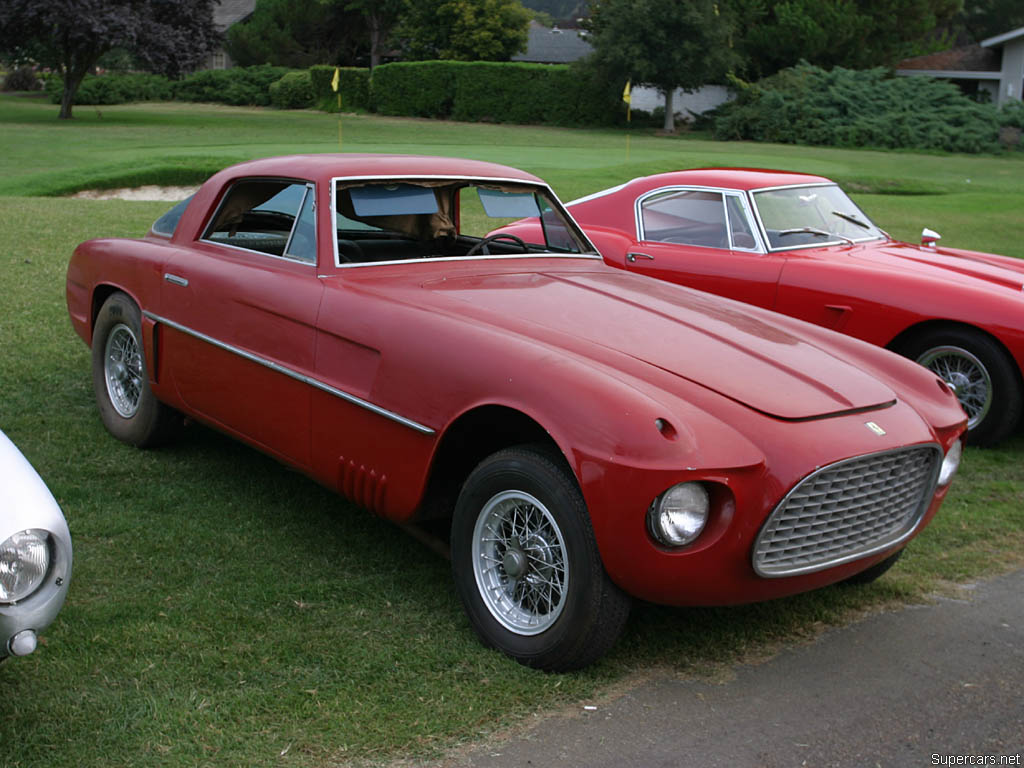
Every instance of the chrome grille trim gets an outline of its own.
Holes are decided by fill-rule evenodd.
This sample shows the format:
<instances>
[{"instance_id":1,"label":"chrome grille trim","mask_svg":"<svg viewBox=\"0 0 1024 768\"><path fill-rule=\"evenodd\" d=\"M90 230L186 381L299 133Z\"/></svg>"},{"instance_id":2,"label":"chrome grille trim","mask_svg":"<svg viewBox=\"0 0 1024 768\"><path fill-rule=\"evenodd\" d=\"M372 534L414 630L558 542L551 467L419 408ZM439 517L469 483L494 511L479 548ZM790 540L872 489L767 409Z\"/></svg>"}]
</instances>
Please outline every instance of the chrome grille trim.
<instances>
[{"instance_id":1,"label":"chrome grille trim","mask_svg":"<svg viewBox=\"0 0 1024 768\"><path fill-rule=\"evenodd\" d=\"M941 448L935 443L868 454L843 460L816 470L797 484L770 514L754 542L752 561L755 572L762 577L777 578L818 571L870 555L897 544L910 536L926 511L934 494L942 458Z\"/></svg>"}]
</instances>

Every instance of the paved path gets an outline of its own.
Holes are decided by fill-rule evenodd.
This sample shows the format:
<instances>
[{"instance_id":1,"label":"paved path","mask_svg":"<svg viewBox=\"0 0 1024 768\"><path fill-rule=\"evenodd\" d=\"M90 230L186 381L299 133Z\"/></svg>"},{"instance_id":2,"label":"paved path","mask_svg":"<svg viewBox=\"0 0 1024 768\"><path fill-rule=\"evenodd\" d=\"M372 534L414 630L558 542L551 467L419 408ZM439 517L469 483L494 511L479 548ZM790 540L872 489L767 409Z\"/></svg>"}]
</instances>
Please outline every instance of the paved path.
<instances>
[{"instance_id":1,"label":"paved path","mask_svg":"<svg viewBox=\"0 0 1024 768\"><path fill-rule=\"evenodd\" d=\"M1024 570L976 586L965 600L940 599L937 603L874 615L854 625L827 632L811 644L791 649L760 665L736 667L734 680L720 685L665 677L650 681L596 710L547 719L509 742L467 752L439 763L446 768L485 768L571 766L594 768L717 766L761 768L800 766L841 766L1024 765Z\"/></svg>"}]
</instances>

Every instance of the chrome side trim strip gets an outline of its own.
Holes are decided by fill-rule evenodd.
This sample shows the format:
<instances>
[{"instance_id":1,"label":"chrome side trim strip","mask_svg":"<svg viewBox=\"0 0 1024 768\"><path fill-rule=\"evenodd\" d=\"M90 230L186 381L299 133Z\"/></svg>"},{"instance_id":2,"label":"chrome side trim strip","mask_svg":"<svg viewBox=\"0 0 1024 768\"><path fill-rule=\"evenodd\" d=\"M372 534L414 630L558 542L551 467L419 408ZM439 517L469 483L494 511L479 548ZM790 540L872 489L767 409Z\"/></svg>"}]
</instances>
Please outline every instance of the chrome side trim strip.
<instances>
[{"instance_id":1,"label":"chrome side trim strip","mask_svg":"<svg viewBox=\"0 0 1024 768\"><path fill-rule=\"evenodd\" d=\"M254 354L225 343L181 324L148 311L143 311L143 315L157 323L166 325L188 335L293 379L304 383L425 435L431 435L435 433L434 429L421 424L311 377Z\"/></svg>"}]
</instances>

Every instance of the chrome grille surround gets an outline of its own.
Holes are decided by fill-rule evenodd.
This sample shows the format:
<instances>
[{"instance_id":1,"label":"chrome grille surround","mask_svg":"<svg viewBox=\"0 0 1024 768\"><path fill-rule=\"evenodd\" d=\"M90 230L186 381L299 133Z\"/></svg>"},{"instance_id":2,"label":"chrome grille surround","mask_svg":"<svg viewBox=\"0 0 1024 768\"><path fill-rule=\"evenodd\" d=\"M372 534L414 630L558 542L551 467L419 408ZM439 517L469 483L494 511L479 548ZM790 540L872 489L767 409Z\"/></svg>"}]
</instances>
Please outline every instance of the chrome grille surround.
<instances>
[{"instance_id":1,"label":"chrome grille surround","mask_svg":"<svg viewBox=\"0 0 1024 768\"><path fill-rule=\"evenodd\" d=\"M820 571L886 549L909 537L926 511L934 494L942 458L941 448L934 443L858 456L822 467L799 482L770 514L754 542L752 561L755 572L762 577L775 578Z\"/></svg>"}]
</instances>

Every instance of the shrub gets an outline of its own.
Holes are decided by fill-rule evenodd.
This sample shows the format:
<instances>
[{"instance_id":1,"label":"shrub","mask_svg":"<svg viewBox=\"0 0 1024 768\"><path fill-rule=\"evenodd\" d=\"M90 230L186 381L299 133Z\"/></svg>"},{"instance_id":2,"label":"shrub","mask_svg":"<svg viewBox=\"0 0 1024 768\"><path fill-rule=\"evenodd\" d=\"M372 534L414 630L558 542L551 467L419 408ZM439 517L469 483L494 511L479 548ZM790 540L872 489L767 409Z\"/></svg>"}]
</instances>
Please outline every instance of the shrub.
<instances>
[{"instance_id":1,"label":"shrub","mask_svg":"<svg viewBox=\"0 0 1024 768\"><path fill-rule=\"evenodd\" d=\"M338 93L341 93L341 110L367 110L371 109L370 90L370 70L365 68L345 67L338 68L339 76L339 91L335 93L331 85L336 68L328 65L315 65L309 69L316 107L324 111L333 112L338 111Z\"/></svg>"},{"instance_id":2,"label":"shrub","mask_svg":"<svg viewBox=\"0 0 1024 768\"><path fill-rule=\"evenodd\" d=\"M373 105L382 114L454 119L465 121L532 123L560 125L601 125L624 121L625 111L614 88L608 90L590 70L574 66L500 62L427 61L381 65L374 70L370 85Z\"/></svg>"},{"instance_id":3,"label":"shrub","mask_svg":"<svg viewBox=\"0 0 1024 768\"><path fill-rule=\"evenodd\" d=\"M376 111L385 115L394 115L437 118L450 117L454 100L455 83L453 62L441 61L424 61L420 62L399 62L382 65L375 68L371 80L371 99Z\"/></svg>"},{"instance_id":4,"label":"shrub","mask_svg":"<svg viewBox=\"0 0 1024 768\"><path fill-rule=\"evenodd\" d=\"M8 73L4 79L2 91L36 91L43 88L43 83L38 77L32 67L28 66L22 66Z\"/></svg>"},{"instance_id":5,"label":"shrub","mask_svg":"<svg viewBox=\"0 0 1024 768\"><path fill-rule=\"evenodd\" d=\"M713 132L718 139L747 139L770 142L856 147L928 149L973 153L998 150L998 122L996 108L967 99L953 84L925 77L890 77L882 68L858 71L837 67L829 72L803 62L752 85L735 82L739 87L739 98L716 109Z\"/></svg>"},{"instance_id":6,"label":"shrub","mask_svg":"<svg viewBox=\"0 0 1024 768\"><path fill-rule=\"evenodd\" d=\"M269 86L270 99L273 106L282 109L303 109L313 107L314 97L311 78L309 71L299 71L288 73Z\"/></svg>"},{"instance_id":7,"label":"shrub","mask_svg":"<svg viewBox=\"0 0 1024 768\"><path fill-rule=\"evenodd\" d=\"M111 105L142 101L152 101L169 100L172 96L172 83L165 76L146 73L112 73L98 76L85 76L75 95L74 105ZM64 84L60 77L48 78L46 85L46 92L51 102L56 104L61 102Z\"/></svg>"},{"instance_id":8,"label":"shrub","mask_svg":"<svg viewBox=\"0 0 1024 768\"><path fill-rule=\"evenodd\" d=\"M239 67L221 70L205 70L194 73L175 83L174 88L174 98L181 101L222 103L237 106L270 106L270 85L283 77L289 70L283 67L274 67L267 64L253 67Z\"/></svg>"}]
</instances>

